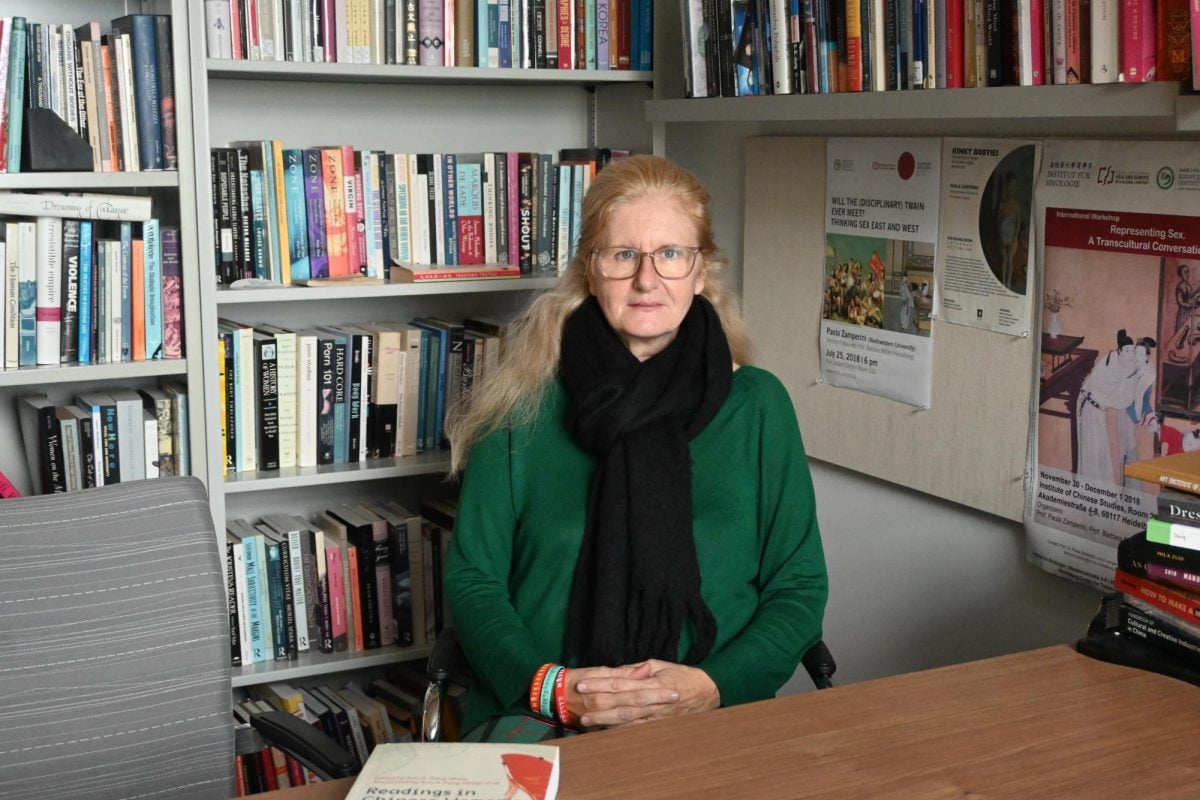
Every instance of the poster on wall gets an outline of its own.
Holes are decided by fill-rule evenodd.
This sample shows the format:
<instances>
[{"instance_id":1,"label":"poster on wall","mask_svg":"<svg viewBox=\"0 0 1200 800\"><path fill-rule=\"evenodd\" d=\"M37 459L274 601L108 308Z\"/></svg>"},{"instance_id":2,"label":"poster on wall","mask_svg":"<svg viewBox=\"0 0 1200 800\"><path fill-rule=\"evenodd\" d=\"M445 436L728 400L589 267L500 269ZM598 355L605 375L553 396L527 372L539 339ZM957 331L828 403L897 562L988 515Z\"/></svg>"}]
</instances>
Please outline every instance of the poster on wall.
<instances>
[{"instance_id":1,"label":"poster on wall","mask_svg":"<svg viewBox=\"0 0 1200 800\"><path fill-rule=\"evenodd\" d=\"M1020 336L1028 335L1031 329L1034 254L1033 195L1041 151L1040 143L1010 140L946 138L942 147L942 170L936 302L940 320Z\"/></svg>"},{"instance_id":2,"label":"poster on wall","mask_svg":"<svg viewBox=\"0 0 1200 800\"><path fill-rule=\"evenodd\" d=\"M1125 464L1196 447L1200 419L1200 150L1190 143L1048 141L1035 201L1041 226L1043 283L1035 447L1031 449L1036 486L1025 514L1029 560L1046 570L1107 590L1111 588L1118 541L1142 531L1155 506L1158 486L1124 477Z\"/></svg>"},{"instance_id":3,"label":"poster on wall","mask_svg":"<svg viewBox=\"0 0 1200 800\"><path fill-rule=\"evenodd\" d=\"M824 284L820 339L822 380L835 386L855 389L927 409L931 405L932 355L930 314L933 302L935 248L937 240L940 143L938 139L845 138L828 141Z\"/></svg>"}]
</instances>

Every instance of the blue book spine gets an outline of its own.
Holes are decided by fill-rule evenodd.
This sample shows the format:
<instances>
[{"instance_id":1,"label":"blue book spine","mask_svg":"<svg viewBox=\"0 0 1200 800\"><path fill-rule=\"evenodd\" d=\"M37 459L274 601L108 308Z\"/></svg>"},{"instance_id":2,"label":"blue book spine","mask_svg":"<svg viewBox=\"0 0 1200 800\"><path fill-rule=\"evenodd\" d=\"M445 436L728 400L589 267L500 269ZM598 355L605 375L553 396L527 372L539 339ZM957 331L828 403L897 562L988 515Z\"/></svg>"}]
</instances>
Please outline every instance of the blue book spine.
<instances>
[{"instance_id":1,"label":"blue book spine","mask_svg":"<svg viewBox=\"0 0 1200 800\"><path fill-rule=\"evenodd\" d=\"M348 381L350 377L348 367L350 344L349 337L336 328L324 328L323 331L333 338L332 388L333 434L333 464L347 463L349 435L348 429L349 403Z\"/></svg>"},{"instance_id":2,"label":"blue book spine","mask_svg":"<svg viewBox=\"0 0 1200 800\"><path fill-rule=\"evenodd\" d=\"M636 65L631 65L631 69L646 71L653 70L653 5L651 0L640 0L640 16L634 18L632 27L637 31L639 46L636 51L631 49L631 60L635 58L638 60Z\"/></svg>"},{"instance_id":3,"label":"blue book spine","mask_svg":"<svg viewBox=\"0 0 1200 800\"><path fill-rule=\"evenodd\" d=\"M270 266L266 251L267 243L267 218L264 206L264 175L262 171L256 170L251 170L249 176L251 203L252 248L255 277L262 279L270 279Z\"/></svg>"},{"instance_id":4,"label":"blue book spine","mask_svg":"<svg viewBox=\"0 0 1200 800\"><path fill-rule=\"evenodd\" d=\"M573 254L573 243L570 238L573 200L573 181L574 167L569 164L560 164L558 170L556 245L557 253L557 269L560 274L564 272Z\"/></svg>"},{"instance_id":5,"label":"blue book spine","mask_svg":"<svg viewBox=\"0 0 1200 800\"><path fill-rule=\"evenodd\" d=\"M266 235L268 243L269 275L265 276L277 283L282 283L281 243L279 237L279 224L276 188L275 164L270 143L266 143L264 150L264 168L261 191L264 206L266 222Z\"/></svg>"},{"instance_id":6,"label":"blue book spine","mask_svg":"<svg viewBox=\"0 0 1200 800\"><path fill-rule=\"evenodd\" d=\"M258 563L257 536L244 536L242 540L243 544L246 575L246 603L249 620L251 651L250 663L266 660L266 649L264 633L264 618L262 602L261 570Z\"/></svg>"},{"instance_id":7,"label":"blue book spine","mask_svg":"<svg viewBox=\"0 0 1200 800\"><path fill-rule=\"evenodd\" d=\"M912 88L923 88L925 77L928 73L928 64L925 32L927 27L926 19L927 15L927 0L912 0L912 43L910 84Z\"/></svg>"},{"instance_id":8,"label":"blue book spine","mask_svg":"<svg viewBox=\"0 0 1200 800\"><path fill-rule=\"evenodd\" d=\"M147 360L154 360L163 358L163 288L162 251L159 221L154 218L143 223L144 263L143 273L144 287L145 352Z\"/></svg>"},{"instance_id":9,"label":"blue book spine","mask_svg":"<svg viewBox=\"0 0 1200 800\"><path fill-rule=\"evenodd\" d=\"M319 150L309 149L303 151L304 183L310 274L312 278L328 278L328 257L325 233L324 191L321 155Z\"/></svg>"},{"instance_id":10,"label":"blue book spine","mask_svg":"<svg viewBox=\"0 0 1200 800\"><path fill-rule=\"evenodd\" d=\"M498 19L499 63L500 68L508 68L513 66L512 57L510 13L511 15L510 0L499 0L498 7Z\"/></svg>"},{"instance_id":11,"label":"blue book spine","mask_svg":"<svg viewBox=\"0 0 1200 800\"><path fill-rule=\"evenodd\" d=\"M455 265L459 264L458 253L457 205L457 160L455 154L447 154L442 158L444 187L443 196L443 210L444 218L443 237L445 258L444 263L448 265Z\"/></svg>"},{"instance_id":12,"label":"blue book spine","mask_svg":"<svg viewBox=\"0 0 1200 800\"><path fill-rule=\"evenodd\" d=\"M23 110L25 105L26 37L26 18L18 16L11 17L10 51L7 94L8 128L9 133L6 145L6 170L10 173L19 173L22 151L21 134L23 123Z\"/></svg>"},{"instance_id":13,"label":"blue book spine","mask_svg":"<svg viewBox=\"0 0 1200 800\"><path fill-rule=\"evenodd\" d=\"M36 312L37 282L36 255L37 247L36 224L32 221L22 221L17 223L19 240L18 249L19 258L18 277L18 365L23 367L36 365Z\"/></svg>"},{"instance_id":14,"label":"blue book spine","mask_svg":"<svg viewBox=\"0 0 1200 800\"><path fill-rule=\"evenodd\" d=\"M288 643L286 619L286 611L284 603L283 568L280 544L264 537L267 559L268 593L272 625L273 655L275 660L288 660Z\"/></svg>"},{"instance_id":15,"label":"blue book spine","mask_svg":"<svg viewBox=\"0 0 1200 800\"><path fill-rule=\"evenodd\" d=\"M475 14L476 26L476 67L488 67L488 13L489 3L485 0L476 0L476 10Z\"/></svg>"},{"instance_id":16,"label":"blue book spine","mask_svg":"<svg viewBox=\"0 0 1200 800\"><path fill-rule=\"evenodd\" d=\"M136 14L128 16L134 82L135 106L140 166L143 171L163 170L163 149L159 77L154 15Z\"/></svg>"},{"instance_id":17,"label":"blue book spine","mask_svg":"<svg viewBox=\"0 0 1200 800\"><path fill-rule=\"evenodd\" d=\"M285 200L287 215L291 269L291 278L293 282L307 281L311 276L310 269L304 177L303 150L286 148L283 152Z\"/></svg>"},{"instance_id":18,"label":"blue book spine","mask_svg":"<svg viewBox=\"0 0 1200 800\"><path fill-rule=\"evenodd\" d=\"M93 284L93 225L91 221L83 220L80 225L79 297L79 318L77 348L79 363L84 364L93 363L93 355L91 347L94 303Z\"/></svg>"},{"instance_id":19,"label":"blue book spine","mask_svg":"<svg viewBox=\"0 0 1200 800\"><path fill-rule=\"evenodd\" d=\"M120 355L118 361L126 362L131 360L132 320L132 223L122 222L120 228L120 252L119 250L121 324Z\"/></svg>"},{"instance_id":20,"label":"blue book spine","mask_svg":"<svg viewBox=\"0 0 1200 800\"><path fill-rule=\"evenodd\" d=\"M436 382L436 391L434 399L432 426L432 441L427 441L428 449L436 449L442 441L450 351L450 334L448 330L415 321L410 323L417 327L428 329L437 341L436 362L431 360L430 373Z\"/></svg>"}]
</instances>

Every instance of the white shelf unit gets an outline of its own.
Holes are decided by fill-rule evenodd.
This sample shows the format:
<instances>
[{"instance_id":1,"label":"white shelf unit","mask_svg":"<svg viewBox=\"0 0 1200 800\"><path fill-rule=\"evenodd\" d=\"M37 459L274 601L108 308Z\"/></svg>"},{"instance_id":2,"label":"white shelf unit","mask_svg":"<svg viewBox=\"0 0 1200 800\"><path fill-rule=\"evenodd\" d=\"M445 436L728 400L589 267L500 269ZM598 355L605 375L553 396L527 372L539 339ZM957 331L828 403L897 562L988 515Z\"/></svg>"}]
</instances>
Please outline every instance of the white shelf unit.
<instances>
[{"instance_id":1,"label":"white shelf unit","mask_svg":"<svg viewBox=\"0 0 1200 800\"><path fill-rule=\"evenodd\" d=\"M208 150L237 140L280 139L287 148L346 144L394 153L514 151L550 152L596 144L645 152L651 149L649 131L642 118L642 103L650 97L651 72L631 72L454 68L206 60L203 11L198 5L191 12L193 99L198 126L195 141L197 227L200 233L204 392L210 454L221 453L215 334L218 318L299 327L380 320L405 321L422 315L458 319L468 316L509 318L537 291L552 287L558 278L541 276L466 282L229 289L215 285ZM448 464L448 453L434 452L411 457L382 459L371 462L223 476L219 457L210 458L208 480L214 517L220 530L225 520L283 510L308 516L330 504L396 497L416 505L426 493L440 489ZM314 656L302 662L277 662L241 669L234 685L310 676L422 657L428 653L414 649L386 648L382 651Z\"/></svg>"},{"instance_id":2,"label":"white shelf unit","mask_svg":"<svg viewBox=\"0 0 1200 800\"><path fill-rule=\"evenodd\" d=\"M190 58L186 0L50 0L16 0L4 3L0 16L23 16L30 22L77 27L89 21L99 21L106 35L113 19L133 13L168 14L172 16L178 167L177 171L145 172L43 172L0 173L0 192L19 191L87 192L152 195L154 213L162 222L179 226L183 281L184 359L79 366L63 365L0 371L0 469L24 492L31 486L15 406L17 397L42 391L58 404L69 404L81 392L155 386L161 377L177 377L187 384L190 400L200 398L202 386L199 283L197 271L193 157ZM204 477L208 474L203 415L193 403L189 429L192 473Z\"/></svg>"}]
</instances>

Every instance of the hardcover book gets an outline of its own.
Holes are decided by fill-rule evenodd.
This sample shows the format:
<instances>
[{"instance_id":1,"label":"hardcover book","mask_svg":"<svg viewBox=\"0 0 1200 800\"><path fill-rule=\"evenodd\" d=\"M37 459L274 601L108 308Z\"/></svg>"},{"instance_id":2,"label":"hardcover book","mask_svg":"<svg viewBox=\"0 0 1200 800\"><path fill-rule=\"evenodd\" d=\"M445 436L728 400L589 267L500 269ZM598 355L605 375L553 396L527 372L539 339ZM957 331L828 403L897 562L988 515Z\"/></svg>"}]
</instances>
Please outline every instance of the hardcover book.
<instances>
[{"instance_id":1,"label":"hardcover book","mask_svg":"<svg viewBox=\"0 0 1200 800\"><path fill-rule=\"evenodd\" d=\"M1127 463L1123 473L1128 477L1195 494L1200 494L1200 451L1188 451Z\"/></svg>"},{"instance_id":2,"label":"hardcover book","mask_svg":"<svg viewBox=\"0 0 1200 800\"><path fill-rule=\"evenodd\" d=\"M552 800L556 796L559 780L559 748L547 745L472 743L399 743L377 745L347 795L347 800L402 796L433 796L451 786L458 792L478 800L501 800L521 796L541 800Z\"/></svg>"}]
</instances>

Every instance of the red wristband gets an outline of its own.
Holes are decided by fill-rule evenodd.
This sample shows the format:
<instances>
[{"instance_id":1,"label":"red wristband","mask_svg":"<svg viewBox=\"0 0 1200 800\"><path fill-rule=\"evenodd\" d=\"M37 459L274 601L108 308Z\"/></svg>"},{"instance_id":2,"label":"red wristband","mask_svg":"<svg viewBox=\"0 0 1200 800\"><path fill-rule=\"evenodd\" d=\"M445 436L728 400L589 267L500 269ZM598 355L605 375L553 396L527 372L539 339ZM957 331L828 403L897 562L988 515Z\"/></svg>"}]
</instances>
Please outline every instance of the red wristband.
<instances>
[{"instance_id":1,"label":"red wristband","mask_svg":"<svg viewBox=\"0 0 1200 800\"><path fill-rule=\"evenodd\" d=\"M554 693L556 712L560 722L565 725L571 725L570 713L567 702L566 681L566 676L569 670L564 667L557 675L555 681Z\"/></svg>"},{"instance_id":2,"label":"red wristband","mask_svg":"<svg viewBox=\"0 0 1200 800\"><path fill-rule=\"evenodd\" d=\"M540 713L540 699L544 680L548 671L553 665L552 663L544 663L537 671L531 683L529 698L529 706L535 715Z\"/></svg>"}]
</instances>

